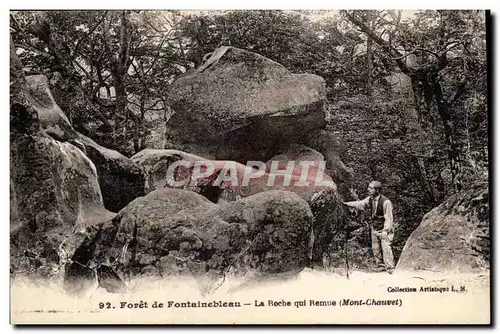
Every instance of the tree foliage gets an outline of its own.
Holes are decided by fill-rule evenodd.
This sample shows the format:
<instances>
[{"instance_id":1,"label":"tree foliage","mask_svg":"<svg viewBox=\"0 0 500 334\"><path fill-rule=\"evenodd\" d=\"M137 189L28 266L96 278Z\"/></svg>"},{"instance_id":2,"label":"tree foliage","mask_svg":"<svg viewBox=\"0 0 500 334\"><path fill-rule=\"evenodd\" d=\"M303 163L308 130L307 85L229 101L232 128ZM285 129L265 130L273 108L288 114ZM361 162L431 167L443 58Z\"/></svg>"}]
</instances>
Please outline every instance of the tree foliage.
<instances>
[{"instance_id":1,"label":"tree foliage","mask_svg":"<svg viewBox=\"0 0 500 334\"><path fill-rule=\"evenodd\" d=\"M161 12L115 11L45 11L43 12L16 12L11 14L12 35L18 49L22 49L20 57L26 68L27 74L44 73L52 76L57 100L76 128L107 146L131 154L145 147L145 140L148 135L148 121L153 122L168 117L169 110L164 101L166 88L173 78L181 73L184 62L178 47L172 44L179 40L174 35L179 18L177 12Z\"/></svg>"},{"instance_id":2,"label":"tree foliage","mask_svg":"<svg viewBox=\"0 0 500 334\"><path fill-rule=\"evenodd\" d=\"M442 138L447 153L452 185L455 190L461 190L477 174L477 165L471 155L469 133L469 111L464 106L466 86L477 73L483 77L483 85L480 85L480 94L486 96L486 81L484 68L486 61L485 47L481 47L481 41L485 41L485 17L474 11L426 11L415 14L415 18L405 21L394 18L386 23L395 28L388 30L388 37L384 38L383 34L379 36L376 31L368 26L356 12L343 11L343 15L362 32L382 47L388 59L396 63L400 71L410 77L414 100L414 104L419 116L419 123L425 134L422 146L423 152L432 151L432 146ZM478 44L474 51L469 50L474 41Z\"/></svg>"}]
</instances>

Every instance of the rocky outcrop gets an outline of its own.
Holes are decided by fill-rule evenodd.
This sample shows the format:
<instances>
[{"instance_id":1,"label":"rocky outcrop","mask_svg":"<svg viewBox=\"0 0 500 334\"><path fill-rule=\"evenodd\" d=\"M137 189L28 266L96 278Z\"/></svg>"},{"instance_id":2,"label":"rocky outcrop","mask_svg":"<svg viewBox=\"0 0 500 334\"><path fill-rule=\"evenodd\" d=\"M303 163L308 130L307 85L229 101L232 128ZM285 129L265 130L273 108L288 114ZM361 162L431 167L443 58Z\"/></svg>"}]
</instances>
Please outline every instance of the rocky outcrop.
<instances>
[{"instance_id":1,"label":"rocky outcrop","mask_svg":"<svg viewBox=\"0 0 500 334\"><path fill-rule=\"evenodd\" d=\"M192 186L180 187L199 193L214 203L231 203L256 194L264 194L271 190L277 190L293 192L299 196L311 206L313 214L314 244L314 252L311 248L309 255L313 257L313 261L322 265L322 255L328 251L334 236L342 234L344 226L340 198L335 185L327 186L316 186L318 180L323 181L333 181L318 163L324 160L322 154L303 145L291 145L287 151L270 159L262 168L266 170L259 177L250 179L247 184L242 184L244 174L249 171L247 166L234 162L233 166L237 176L238 185L232 186L230 182L223 182L219 185L215 185L221 171L217 168L224 168L225 161L215 161L176 150L156 150L148 149L140 152L131 158L143 167L146 173L148 192L170 186L167 180L167 171L173 163L182 160L192 164L202 161L213 164L215 170L212 175L198 181ZM284 176L276 176L275 181L270 186L268 183L272 174L270 169L274 161L279 170L285 170L289 162L294 162L294 168L290 170L290 183L286 185ZM301 161L310 162L309 169L306 174L302 167ZM192 169L187 168L184 177L188 178L192 173ZM308 182L309 186L297 185L298 182ZM341 238L338 242L343 242L345 238ZM302 176L303 171L306 177Z\"/></svg>"},{"instance_id":2,"label":"rocky outcrop","mask_svg":"<svg viewBox=\"0 0 500 334\"><path fill-rule=\"evenodd\" d=\"M312 215L308 204L295 194L281 191L268 191L221 206L213 203L202 196L190 191L166 188L151 192L147 196L136 199L120 212L110 224L105 225L95 238L100 250L95 252L95 262L108 265L113 264L117 272L128 277L151 276L189 275L197 277L203 277L206 282L215 282L230 272L237 275L258 274L262 275L298 271L304 268L308 260L308 246Z\"/></svg>"},{"instance_id":3,"label":"rocky outcrop","mask_svg":"<svg viewBox=\"0 0 500 334\"><path fill-rule=\"evenodd\" d=\"M46 134L54 130L57 136L63 136L65 128L64 121L50 130L42 131L41 123L45 122L44 108L49 109L54 107L51 99L46 100L48 92L44 89L28 89L22 70L22 65L17 57L11 40L10 137L10 244L11 274L46 276L57 275L60 271L61 265L71 257L76 247L83 239L89 226L111 219L114 215L103 207L103 202L95 167L82 151L70 143L57 141Z\"/></svg>"},{"instance_id":4,"label":"rocky outcrop","mask_svg":"<svg viewBox=\"0 0 500 334\"><path fill-rule=\"evenodd\" d=\"M37 114L42 131L58 141L69 141L84 152L90 158L97 168L99 182L104 200L105 208L111 211L117 212L136 197L144 195L144 177L140 168L129 159L118 152L102 147L89 138L76 132L63 112L55 101L51 93L47 77L43 75L32 75L25 78L28 102Z\"/></svg>"},{"instance_id":5,"label":"rocky outcrop","mask_svg":"<svg viewBox=\"0 0 500 334\"><path fill-rule=\"evenodd\" d=\"M117 152L103 147L75 131L53 99L45 76L22 77L22 66L14 62L11 84L11 129L11 249L13 272L24 270L45 271L46 275L56 274L65 265L65 290L79 291L85 287L80 282L93 280L96 274L114 278L120 290L124 285L118 274L135 276L150 275L158 276L187 274L216 280L228 273L247 275L268 275L301 271L311 257L313 214L309 205L317 194L330 194L335 208L338 198L336 184L318 185L317 181L332 181L319 162L330 159L322 152L329 149L327 144L319 151L303 145L316 142L311 134L325 127L325 87L323 78L307 74L292 74L282 66L257 54L233 48L221 48L200 68L177 79L168 95L174 113L167 126L170 144L196 154L175 150L145 150L128 159ZM173 189L166 176L167 168L179 160L204 161L213 164L214 171L201 180L182 189ZM289 185L283 176L276 176L270 167L274 160L286 165L291 159L313 161L305 178L302 166L294 166ZM268 161L264 173L251 179L248 185L242 184L249 167L245 166L248 160ZM219 185L213 185L229 162L233 164L237 182L233 184L226 179ZM194 169L191 165L176 172L176 177L191 177ZM316 235L322 244L328 238ZM307 181L307 186L295 184ZM326 225L326 217L320 224Z\"/></svg>"},{"instance_id":6,"label":"rocky outcrop","mask_svg":"<svg viewBox=\"0 0 500 334\"><path fill-rule=\"evenodd\" d=\"M137 197L145 195L145 178L144 173L140 166L130 159L118 152L99 145L91 139L81 134L77 134L78 138L72 142L82 145L86 154L94 164L96 166L100 188L102 193L105 208L116 213Z\"/></svg>"},{"instance_id":7,"label":"rocky outcrop","mask_svg":"<svg viewBox=\"0 0 500 334\"><path fill-rule=\"evenodd\" d=\"M487 184L477 184L469 189L451 197L443 203L426 214L418 228L411 234L403 249L396 268L398 270L428 270L440 272L478 272L489 268L490 257L489 192Z\"/></svg>"},{"instance_id":8,"label":"rocky outcrop","mask_svg":"<svg viewBox=\"0 0 500 334\"><path fill-rule=\"evenodd\" d=\"M85 233L86 227L112 218L114 214L104 209L95 166L78 148L67 142L61 143L49 138L25 135L12 137L10 162L11 170L11 207L16 213L11 219L11 251L13 271L31 271L45 264L48 272L57 268L61 259L58 253L62 248L70 255L81 240L77 233ZM44 259L34 267L21 269L26 262L25 256L34 259ZM67 245L62 246L64 239Z\"/></svg>"},{"instance_id":9,"label":"rocky outcrop","mask_svg":"<svg viewBox=\"0 0 500 334\"><path fill-rule=\"evenodd\" d=\"M102 192L105 208L113 212L117 212L136 197L144 195L144 176L139 166L118 152L102 147L89 138L76 132L63 112L55 101L50 91L48 79L43 75L32 75L25 78L26 95L27 102L37 115L41 130L51 137L61 142L69 141L85 153L97 167L99 184Z\"/></svg>"},{"instance_id":10,"label":"rocky outcrop","mask_svg":"<svg viewBox=\"0 0 500 334\"><path fill-rule=\"evenodd\" d=\"M43 75L32 75L26 77L26 81L29 92L30 102L33 107L36 111L38 115L42 129L49 135L55 139L65 141L78 137L70 122L66 116L55 101L50 90L48 78Z\"/></svg>"},{"instance_id":11,"label":"rocky outcrop","mask_svg":"<svg viewBox=\"0 0 500 334\"><path fill-rule=\"evenodd\" d=\"M169 103L174 112L167 126L169 148L175 148L219 160L234 160L240 162L251 160L266 161L273 156L282 152L289 143L300 142L312 132L325 127L325 117L324 106L326 89L324 79L318 76L309 74L294 74L276 62L255 53L231 47L223 47L216 50L201 68L177 78L168 94Z\"/></svg>"},{"instance_id":12,"label":"rocky outcrop","mask_svg":"<svg viewBox=\"0 0 500 334\"><path fill-rule=\"evenodd\" d=\"M311 258L313 266L341 268L345 267L346 239L358 240L351 235L364 235L363 231L354 231L362 227L354 220L349 218L344 209L338 186L330 188L326 187L322 189L316 188L295 190L310 204L313 215L313 223ZM319 162L331 163L333 158L341 164L338 156L345 145L340 139L329 135L321 132L316 136L312 136L309 142L325 152L330 159L326 161L324 155L319 152L304 145L291 144L285 153L273 157L266 164L269 171L273 162L279 162L279 169L285 169L290 161L300 162L300 161L313 163L309 171L309 180L313 180L317 174ZM330 180L329 174L332 170L338 178L340 174L341 184L347 189L346 185L351 186L349 179L346 175L350 175L349 170L342 165L330 164L331 168L324 170L326 177ZM352 244L348 249L358 252L366 253L366 247L358 243L354 244L350 241L346 241ZM354 267L358 264L355 256L351 256ZM299 175L303 171L299 168L293 171ZM325 256L329 257L325 263Z\"/></svg>"}]
</instances>

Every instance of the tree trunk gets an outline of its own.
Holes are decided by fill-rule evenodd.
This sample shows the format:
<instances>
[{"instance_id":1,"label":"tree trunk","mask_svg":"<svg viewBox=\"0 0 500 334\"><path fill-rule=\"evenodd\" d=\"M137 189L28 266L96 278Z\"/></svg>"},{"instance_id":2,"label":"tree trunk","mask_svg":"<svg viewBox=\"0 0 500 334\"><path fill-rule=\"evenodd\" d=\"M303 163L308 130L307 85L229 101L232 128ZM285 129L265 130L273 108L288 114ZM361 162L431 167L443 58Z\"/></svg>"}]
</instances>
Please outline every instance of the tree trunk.
<instances>
[{"instance_id":1,"label":"tree trunk","mask_svg":"<svg viewBox=\"0 0 500 334\"><path fill-rule=\"evenodd\" d=\"M126 138L127 134L126 124L128 119L127 114L127 94L126 81L129 62L130 40L130 32L128 28L128 21L126 11L122 12L120 31L119 37L120 41L118 53L118 59L116 59L112 67L112 73L117 102L113 119L114 119L114 129L112 137L113 145L116 145L117 135L120 130L123 129L123 137ZM125 119L124 124L121 124L122 119Z\"/></svg>"},{"instance_id":2,"label":"tree trunk","mask_svg":"<svg viewBox=\"0 0 500 334\"><path fill-rule=\"evenodd\" d=\"M402 72L410 76L415 103L415 107L419 115L419 122L426 135L425 146L431 149L438 139L436 127L440 118L448 152L448 161L451 173L451 181L455 191L461 190L468 181L469 175L474 175L474 166L470 154L470 147L467 123L467 113L459 110L451 111L449 103L444 98L442 88L439 79L439 72L447 67L449 63L445 49L440 53L425 50L433 55L433 62L427 60L428 54L421 53L420 66L416 69L408 67L405 62L406 56L381 37L376 34L372 27L368 26L353 13L342 11L351 22L358 27L370 38L379 45L384 48L387 53L396 63ZM445 21L442 21L440 46L444 44Z\"/></svg>"},{"instance_id":3,"label":"tree trunk","mask_svg":"<svg viewBox=\"0 0 500 334\"><path fill-rule=\"evenodd\" d=\"M412 87L415 101L415 106L419 115L419 122L426 134L426 139L424 145L426 151L430 151L439 139L436 133L437 118L438 116L444 133L444 141L447 147L448 162L450 168L452 185L455 191L460 191L467 180L468 176L473 173L473 165L471 162L469 138L466 117L466 113L459 110L451 112L448 103L444 99L442 87L439 80L439 76L437 71L427 70L429 71L418 71L411 78ZM434 179L440 179L441 177L437 175L430 178Z\"/></svg>"},{"instance_id":4,"label":"tree trunk","mask_svg":"<svg viewBox=\"0 0 500 334\"><path fill-rule=\"evenodd\" d=\"M366 89L367 95L371 97L373 94L373 76L372 78L373 72L373 40L371 36L367 35L367 66ZM369 11L368 18L370 29L375 29L375 23L377 15L371 11Z\"/></svg>"},{"instance_id":5,"label":"tree trunk","mask_svg":"<svg viewBox=\"0 0 500 334\"><path fill-rule=\"evenodd\" d=\"M367 84L366 88L368 97L373 95L373 82L372 78L373 68L373 56L372 52L373 40L369 37L368 36L367 43L367 76L366 81L367 79Z\"/></svg>"},{"instance_id":6,"label":"tree trunk","mask_svg":"<svg viewBox=\"0 0 500 334\"><path fill-rule=\"evenodd\" d=\"M114 83L116 95L117 102L115 110L114 119L113 144L115 146L118 133L122 128L126 127L126 124L121 124L124 118L126 119L127 99L127 92L124 77L122 71L117 71L113 73L114 79ZM126 123L126 120L124 122ZM126 135L126 133L123 134Z\"/></svg>"},{"instance_id":7,"label":"tree trunk","mask_svg":"<svg viewBox=\"0 0 500 334\"><path fill-rule=\"evenodd\" d=\"M438 112L441 118L444 127L445 139L449 147L449 158L452 180L455 191L460 191L467 182L470 175L474 174L474 167L472 163L467 122L467 113L458 109L452 112L449 107L448 103L444 100L442 88L437 73L435 73L429 77L434 94Z\"/></svg>"},{"instance_id":8,"label":"tree trunk","mask_svg":"<svg viewBox=\"0 0 500 334\"><path fill-rule=\"evenodd\" d=\"M435 155L434 150L435 141L433 144L434 130L433 123L428 106L424 97L424 85L418 76L411 76L411 82L414 99L415 107L418 117L418 124L421 130L419 134L419 146L415 151L421 175L425 184L428 195L432 202L437 204L443 196L437 191L436 180L440 180L441 176L432 172L428 165L428 160Z\"/></svg>"}]
</instances>

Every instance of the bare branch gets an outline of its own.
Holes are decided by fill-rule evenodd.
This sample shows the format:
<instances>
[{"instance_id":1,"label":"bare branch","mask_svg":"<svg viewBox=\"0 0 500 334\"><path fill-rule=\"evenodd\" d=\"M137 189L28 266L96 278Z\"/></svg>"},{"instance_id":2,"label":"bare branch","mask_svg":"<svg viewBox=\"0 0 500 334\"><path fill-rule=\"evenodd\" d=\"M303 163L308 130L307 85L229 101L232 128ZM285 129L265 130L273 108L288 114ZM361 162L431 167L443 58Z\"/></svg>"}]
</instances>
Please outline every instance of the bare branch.
<instances>
[{"instance_id":1,"label":"bare branch","mask_svg":"<svg viewBox=\"0 0 500 334\"><path fill-rule=\"evenodd\" d=\"M167 36L165 36L162 40L158 46L157 51L157 57L155 57L151 65L148 70L147 70L142 74L147 75L149 73L154 66L158 59L160 55L161 49L165 41Z\"/></svg>"},{"instance_id":2,"label":"bare branch","mask_svg":"<svg viewBox=\"0 0 500 334\"><path fill-rule=\"evenodd\" d=\"M71 62L78 67L86 76L87 77L91 80L93 80L92 77L88 71L76 60L76 59Z\"/></svg>"},{"instance_id":3,"label":"bare branch","mask_svg":"<svg viewBox=\"0 0 500 334\"><path fill-rule=\"evenodd\" d=\"M43 54L49 56L50 54L43 50L41 50L37 48L30 44L15 43L16 46L23 49L28 50L37 54Z\"/></svg>"},{"instance_id":4,"label":"bare branch","mask_svg":"<svg viewBox=\"0 0 500 334\"><path fill-rule=\"evenodd\" d=\"M343 11L346 15L349 21L350 21L355 25L363 32L374 40L378 44L386 50L390 56L392 56L403 73L410 75L412 71L407 67L405 62L401 60L402 54L398 50L394 49L391 45L381 38L370 29L352 13L350 13L347 11Z\"/></svg>"},{"instance_id":5,"label":"bare branch","mask_svg":"<svg viewBox=\"0 0 500 334\"><path fill-rule=\"evenodd\" d=\"M168 18L167 18L165 14L162 15L165 21L171 26L172 26L172 24Z\"/></svg>"},{"instance_id":6,"label":"bare branch","mask_svg":"<svg viewBox=\"0 0 500 334\"><path fill-rule=\"evenodd\" d=\"M391 58L389 59L396 60L400 60L405 58L418 51L429 53L433 55L440 61L442 56L432 51L426 49L420 48L415 48L414 50L406 54L401 56L402 57Z\"/></svg>"},{"instance_id":7,"label":"bare branch","mask_svg":"<svg viewBox=\"0 0 500 334\"><path fill-rule=\"evenodd\" d=\"M448 52L456 46L461 45L461 44L464 45L464 43L459 41L451 41L453 42L449 42L443 46L443 47L438 53ZM448 47L451 45L451 46L449 49Z\"/></svg>"},{"instance_id":8,"label":"bare branch","mask_svg":"<svg viewBox=\"0 0 500 334\"><path fill-rule=\"evenodd\" d=\"M25 32L24 30L19 23L13 14L10 14L11 21L15 24L17 28L12 27L13 29L18 30L18 31L23 33Z\"/></svg>"},{"instance_id":9,"label":"bare branch","mask_svg":"<svg viewBox=\"0 0 500 334\"><path fill-rule=\"evenodd\" d=\"M158 103L162 102L162 100L161 99L157 100L154 104L147 108L144 108L145 99L142 99L141 104L128 100L127 101L127 102L140 108L142 108L139 110L148 111L160 111L165 109L164 107L160 108L155 108Z\"/></svg>"},{"instance_id":10,"label":"bare branch","mask_svg":"<svg viewBox=\"0 0 500 334\"><path fill-rule=\"evenodd\" d=\"M385 33L389 31L387 29L383 29L382 33L380 34L380 38L382 38Z\"/></svg>"},{"instance_id":11,"label":"bare branch","mask_svg":"<svg viewBox=\"0 0 500 334\"><path fill-rule=\"evenodd\" d=\"M148 84L145 81L143 75L140 74L145 72L144 71L140 71L134 63L133 61L132 64L131 64L137 74L137 76L139 79L139 80L144 86L149 93L159 98L163 98L162 96L150 88Z\"/></svg>"},{"instance_id":12,"label":"bare branch","mask_svg":"<svg viewBox=\"0 0 500 334\"><path fill-rule=\"evenodd\" d=\"M95 64L97 76L99 81L99 85L100 83L101 87L103 86L108 86L108 83L107 85L106 80L112 75L110 74L105 78L102 77L102 70L100 62Z\"/></svg>"},{"instance_id":13,"label":"bare branch","mask_svg":"<svg viewBox=\"0 0 500 334\"><path fill-rule=\"evenodd\" d=\"M104 20L103 35L104 44L103 55L109 55L110 47L111 43L111 39L109 35L110 25L110 21L105 18Z\"/></svg>"},{"instance_id":14,"label":"bare branch","mask_svg":"<svg viewBox=\"0 0 500 334\"><path fill-rule=\"evenodd\" d=\"M165 109L163 108L165 107L161 108L154 108L156 107L158 103L163 102L163 101L160 97L153 105L149 106L146 110L150 110L157 111Z\"/></svg>"},{"instance_id":15,"label":"bare branch","mask_svg":"<svg viewBox=\"0 0 500 334\"><path fill-rule=\"evenodd\" d=\"M90 29L88 33L80 39L77 42L74 49L72 56L74 56L74 54L78 52L81 42L87 38L96 30L99 25L101 25L107 15L107 11L106 10L102 17L94 27Z\"/></svg>"}]
</instances>

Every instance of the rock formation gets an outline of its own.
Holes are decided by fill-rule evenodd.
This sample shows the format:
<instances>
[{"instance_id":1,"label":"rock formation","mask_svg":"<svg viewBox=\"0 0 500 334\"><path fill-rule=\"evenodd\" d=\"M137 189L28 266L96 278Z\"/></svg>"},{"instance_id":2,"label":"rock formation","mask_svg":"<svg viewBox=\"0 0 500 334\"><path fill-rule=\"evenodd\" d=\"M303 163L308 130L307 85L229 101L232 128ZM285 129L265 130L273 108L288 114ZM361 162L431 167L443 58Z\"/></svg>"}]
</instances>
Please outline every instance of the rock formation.
<instances>
[{"instance_id":1,"label":"rock formation","mask_svg":"<svg viewBox=\"0 0 500 334\"><path fill-rule=\"evenodd\" d=\"M97 178L96 168L80 149L70 143L57 141L47 135L47 132L64 138L65 131L71 132L63 116L52 118L45 108L51 108L59 114L60 109L52 104L54 100L44 100L48 92L40 87L40 94L33 96L33 83L29 90L22 72L22 65L17 57L11 42L11 78L10 95L11 99L10 112L10 200L11 214L10 227L11 273L34 274L44 276L56 275L62 272L61 267L72 255L74 250L83 239L89 226L110 219L115 215L105 209ZM56 120L54 128L45 127L46 132L42 130L41 122Z\"/></svg>"},{"instance_id":2,"label":"rock formation","mask_svg":"<svg viewBox=\"0 0 500 334\"><path fill-rule=\"evenodd\" d=\"M144 197L138 198L131 203L114 218L112 223L105 224L96 234L94 244L99 245L98 250L90 249L95 262L113 266L122 277L188 275L203 278L209 285L217 282L227 273L239 275L258 275L301 271L308 263L308 247L312 216L311 211L307 203L295 194L282 191L268 191L224 205L214 204L201 195L186 190L165 188L153 191Z\"/></svg>"},{"instance_id":3,"label":"rock formation","mask_svg":"<svg viewBox=\"0 0 500 334\"><path fill-rule=\"evenodd\" d=\"M113 212L117 212L136 197L144 195L144 177L140 168L127 158L118 152L102 147L89 138L76 132L66 116L57 104L50 90L47 77L43 75L32 75L25 78L28 91L27 97L30 104L37 114L42 131L51 137L61 142L69 141L83 151L97 167L98 178L104 202L105 208Z\"/></svg>"},{"instance_id":4,"label":"rock formation","mask_svg":"<svg viewBox=\"0 0 500 334\"><path fill-rule=\"evenodd\" d=\"M169 103L175 112L167 125L170 147L220 160L234 160L240 162L251 160L266 161L286 148L287 144L300 141L311 132L325 126L324 104L325 100L325 82L320 76L306 74L294 74L279 64L255 53L231 47L224 47L215 51L203 66L191 73L180 77L173 83L169 93Z\"/></svg>"},{"instance_id":5,"label":"rock formation","mask_svg":"<svg viewBox=\"0 0 500 334\"><path fill-rule=\"evenodd\" d=\"M73 142L80 143L83 147L85 153L96 166L100 188L102 193L105 208L113 212L118 212L135 198L145 195L145 178L143 170L135 162L118 152L99 145L91 139L83 135L78 133L76 138Z\"/></svg>"},{"instance_id":6,"label":"rock formation","mask_svg":"<svg viewBox=\"0 0 500 334\"><path fill-rule=\"evenodd\" d=\"M42 129L53 138L57 140L66 141L78 137L70 122L66 116L57 104L50 90L48 79L45 75L32 75L24 77L29 91L30 103L37 113L39 118Z\"/></svg>"},{"instance_id":7,"label":"rock formation","mask_svg":"<svg viewBox=\"0 0 500 334\"><path fill-rule=\"evenodd\" d=\"M447 273L456 272L479 272L489 268L490 258L489 193L488 184L476 184L467 190L452 196L443 203L426 214L418 228L411 234L404 247L395 270L428 270Z\"/></svg>"},{"instance_id":8,"label":"rock formation","mask_svg":"<svg viewBox=\"0 0 500 334\"><path fill-rule=\"evenodd\" d=\"M228 202L269 190L282 190L289 191L299 194L303 199L308 200L316 193L331 189L336 190L335 185L321 164L323 160L321 154L305 147L297 147L295 153L285 153L255 167L228 160L214 160L177 150L169 150L147 149L140 152L131 158L143 168L146 174L147 191L175 186L169 183L167 173L170 167L176 170L183 170L183 176L179 178L172 178L180 173L169 176L174 182L185 181L185 185L179 187L200 193L215 203L221 200ZM211 171L200 171L205 174L203 178L193 179L194 168L199 162L203 166L210 166ZM288 162L291 164L288 171L289 181L284 177L280 171L286 171ZM176 167L175 162L183 161L185 165ZM273 171L271 167L274 160L278 171ZM301 164L302 160L308 163L306 167ZM282 160L287 158L292 158L298 160ZM218 183L217 179L224 180Z\"/></svg>"},{"instance_id":9,"label":"rock formation","mask_svg":"<svg viewBox=\"0 0 500 334\"><path fill-rule=\"evenodd\" d=\"M167 149L175 149L198 155L213 160L231 160L244 164L248 161L268 161L273 157L293 151L300 144L320 153L326 162L327 172L337 183L343 196L347 195L353 187L353 172L343 164L340 157L346 152L346 144L339 136L326 129L326 90L324 80L319 76L308 74L294 74L279 64L258 54L232 47L221 47L215 51L201 67L176 79L168 93L169 102L174 113L167 124Z\"/></svg>"},{"instance_id":10,"label":"rock formation","mask_svg":"<svg viewBox=\"0 0 500 334\"><path fill-rule=\"evenodd\" d=\"M258 54L234 48L220 48L199 69L177 78L168 94L174 114L167 124L169 149L145 149L129 159L76 132L51 95L46 77L40 75L23 78L21 65L14 61L11 70L11 167L11 242L13 271L43 269L49 276L65 269L65 291L81 292L94 283L97 275L99 285L111 292L124 291L123 279L142 276L191 275L205 279L208 290L227 273L239 275L271 275L301 271L313 258L318 259L327 250L335 233L345 227L338 189L330 175L349 185L351 173L339 160L345 145L337 136L325 130L325 83L321 77L308 74L293 74L282 66ZM214 170L196 182L174 189L166 174L170 166L181 160L189 161L189 166L177 169L174 177L192 179L195 161L213 164ZM263 161L262 173L244 183L246 173L259 170L245 165L250 160ZM236 185L226 178L219 184L215 183L229 163L234 166ZM290 172L290 184L273 169L274 163L282 171L290 161L296 161Z\"/></svg>"}]
</instances>

